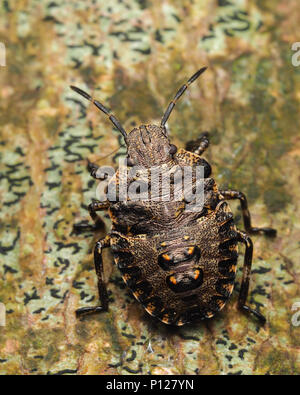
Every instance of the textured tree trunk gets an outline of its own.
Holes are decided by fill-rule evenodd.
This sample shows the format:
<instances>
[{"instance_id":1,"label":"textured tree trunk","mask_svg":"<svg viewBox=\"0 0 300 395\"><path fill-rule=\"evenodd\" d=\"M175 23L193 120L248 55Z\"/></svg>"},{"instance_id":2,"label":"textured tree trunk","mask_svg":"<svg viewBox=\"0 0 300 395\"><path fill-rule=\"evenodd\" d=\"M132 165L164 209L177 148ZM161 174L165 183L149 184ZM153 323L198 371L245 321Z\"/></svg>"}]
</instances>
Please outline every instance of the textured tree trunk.
<instances>
[{"instance_id":1,"label":"textured tree trunk","mask_svg":"<svg viewBox=\"0 0 300 395\"><path fill-rule=\"evenodd\" d=\"M242 1L133 1L83 1L56 3L29 0L1 2L0 40L5 46L6 62L0 64L1 126L0 157L0 295L2 324L6 312L6 326L0 326L0 374L44 374L49 373L110 374L299 374L300 323L297 314L299 303L299 177L299 94L300 58L291 46L298 40L300 4L298 0ZM265 328L238 312L236 301L241 277L243 247L240 251L238 275L232 299L223 311L212 320L175 329L164 326L145 314L141 306L131 297L113 263L110 253L105 251L104 266L110 297L109 312L78 321L74 315L77 308L97 303L96 277L93 269L92 250L94 243L110 229L110 221L105 216L106 229L95 234L77 235L72 232L73 222L88 218L86 207L96 195L97 183L88 176L86 158L101 165L118 165L118 158L125 153L121 138L104 116L68 88L71 83L87 90L112 109L128 130L135 124L158 122L173 95L186 78L205 65L210 68L190 89L173 112L168 125L173 142L181 147L204 131L209 131L212 143L205 156L213 168L213 175L220 187L241 190L248 196L254 225L277 227L278 237L272 240L259 236L254 236L254 258L249 303L267 316ZM232 204L238 226L243 228L238 205Z\"/></svg>"}]
</instances>

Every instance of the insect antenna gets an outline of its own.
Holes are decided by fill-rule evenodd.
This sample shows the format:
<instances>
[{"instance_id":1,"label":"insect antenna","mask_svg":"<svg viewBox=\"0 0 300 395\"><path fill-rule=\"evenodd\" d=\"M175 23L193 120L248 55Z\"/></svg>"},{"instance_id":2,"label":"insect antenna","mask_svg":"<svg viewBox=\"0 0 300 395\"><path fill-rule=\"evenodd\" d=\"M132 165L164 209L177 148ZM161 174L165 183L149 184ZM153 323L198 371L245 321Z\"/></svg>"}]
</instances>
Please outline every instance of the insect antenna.
<instances>
[{"instance_id":1,"label":"insect antenna","mask_svg":"<svg viewBox=\"0 0 300 395\"><path fill-rule=\"evenodd\" d=\"M167 108L167 109L164 114L161 123L161 127L163 128L165 125L177 101L182 95L191 83L192 83L203 73L204 73L207 68L208 67L204 67L199 70L188 80L186 84L185 84L179 89L174 98L170 103Z\"/></svg>"},{"instance_id":2,"label":"insect antenna","mask_svg":"<svg viewBox=\"0 0 300 395\"><path fill-rule=\"evenodd\" d=\"M119 130L126 140L127 136L126 132L120 123L113 114L110 114L110 110L103 105L98 101L93 99L90 95L81 89L74 86L70 86L71 89L82 96L90 101L100 110L105 114L107 115L109 119L115 127Z\"/></svg>"}]
</instances>

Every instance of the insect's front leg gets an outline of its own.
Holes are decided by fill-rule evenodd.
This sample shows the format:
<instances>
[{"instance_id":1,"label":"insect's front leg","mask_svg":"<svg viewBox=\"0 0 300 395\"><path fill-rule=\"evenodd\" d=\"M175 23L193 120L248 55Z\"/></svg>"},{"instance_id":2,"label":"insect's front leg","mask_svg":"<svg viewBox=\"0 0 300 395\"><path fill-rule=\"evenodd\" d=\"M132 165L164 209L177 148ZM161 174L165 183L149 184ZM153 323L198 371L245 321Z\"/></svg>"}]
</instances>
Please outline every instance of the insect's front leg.
<instances>
[{"instance_id":1,"label":"insect's front leg","mask_svg":"<svg viewBox=\"0 0 300 395\"><path fill-rule=\"evenodd\" d=\"M110 237L108 234L106 237L99 240L96 244L94 250L94 261L95 269L97 277L99 298L101 305L99 306L87 307L81 308L76 311L76 316L79 317L86 315L103 312L108 310L108 296L106 286L104 280L103 271L102 250L110 246Z\"/></svg>"},{"instance_id":2,"label":"insect's front leg","mask_svg":"<svg viewBox=\"0 0 300 395\"><path fill-rule=\"evenodd\" d=\"M253 227L251 224L251 218L246 197L242 192L230 190L221 190L220 193L223 197L225 200L238 199L240 200L241 207L242 209L242 213L245 229L248 233L252 234L263 233L268 236L273 237L275 237L277 232L275 229L266 227L261 228Z\"/></svg>"},{"instance_id":3,"label":"insect's front leg","mask_svg":"<svg viewBox=\"0 0 300 395\"><path fill-rule=\"evenodd\" d=\"M107 210L109 206L109 201L105 201L103 202L95 200L93 202L89 204L88 209L90 215L94 222L94 225L90 225L90 224L83 222L82 223L74 224L73 228L77 233L86 231L97 230L103 228L104 224L103 220L95 213L98 211Z\"/></svg>"},{"instance_id":4,"label":"insect's front leg","mask_svg":"<svg viewBox=\"0 0 300 395\"><path fill-rule=\"evenodd\" d=\"M88 160L87 168L91 176L92 177L99 180L103 180L107 178L107 174L100 171L99 172L100 167L94 163L93 163Z\"/></svg>"},{"instance_id":5,"label":"insect's front leg","mask_svg":"<svg viewBox=\"0 0 300 395\"><path fill-rule=\"evenodd\" d=\"M204 132L198 139L188 142L187 143L185 148L186 150L194 153L200 156L207 149L209 145L208 132Z\"/></svg>"},{"instance_id":6,"label":"insect's front leg","mask_svg":"<svg viewBox=\"0 0 300 395\"><path fill-rule=\"evenodd\" d=\"M246 249L245 252L242 281L239 295L238 300L238 307L244 312L248 314L252 313L254 315L258 318L261 324L264 325L266 321L265 317L259 312L246 305L247 298L249 290L250 279L253 254L253 244L251 238L244 232L237 230L238 237L238 241L243 243Z\"/></svg>"}]
</instances>

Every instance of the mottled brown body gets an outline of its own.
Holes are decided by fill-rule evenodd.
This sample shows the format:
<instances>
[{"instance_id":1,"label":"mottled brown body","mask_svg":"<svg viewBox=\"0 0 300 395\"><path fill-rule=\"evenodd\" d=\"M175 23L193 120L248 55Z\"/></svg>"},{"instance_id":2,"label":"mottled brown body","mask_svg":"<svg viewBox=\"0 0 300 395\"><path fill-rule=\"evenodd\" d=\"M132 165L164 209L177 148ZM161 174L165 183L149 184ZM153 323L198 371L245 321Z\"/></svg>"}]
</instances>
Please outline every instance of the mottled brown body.
<instances>
[{"instance_id":1,"label":"mottled brown body","mask_svg":"<svg viewBox=\"0 0 300 395\"><path fill-rule=\"evenodd\" d=\"M87 94L77 88L72 88L93 102L102 111L108 115L113 123L124 136L127 149L126 190L139 183L139 189L150 194L148 200L127 198L121 201L119 194L124 175L124 169L119 170L108 184L107 190L117 188L117 195L103 202L95 201L88 207L96 226L103 223L95 211L108 210L112 223L111 232L103 239L98 241L95 248L95 262L101 306L84 308L77 311L78 315L108 310L108 301L106 289L103 279L101 249L111 246L115 262L126 284L148 313L165 323L179 326L200 319L210 318L223 308L232 293L237 265L237 242L243 242L246 247L243 276L239 297L239 308L245 312L252 313L264 324L265 319L261 314L246 305L251 269L253 245L249 236L235 227L230 209L225 199L239 199L241 203L245 227L248 232L255 233L262 232L272 236L277 233L271 228L252 228L246 198L240 191L219 191L215 182L211 176L211 167L201 156L208 146L207 134L203 134L200 139L187 145L189 151L182 149L178 150L169 140L165 124L177 100L187 88L205 69L200 69L177 93L174 99L169 105L160 126L150 125L142 125L127 134L116 119L101 103L95 101ZM176 174L187 166L204 168L200 181L194 174L188 193L177 194ZM186 196L194 191L194 184L199 181L203 183L204 193L203 205L195 210L186 210L191 201ZM164 194L160 181L163 176L168 176L171 181L169 199L163 200ZM158 168L162 176L155 182L150 183L149 169ZM89 169L92 176L99 179L104 178L96 174L99 167L89 162ZM135 170L138 165L138 172L129 170Z\"/></svg>"},{"instance_id":2,"label":"mottled brown body","mask_svg":"<svg viewBox=\"0 0 300 395\"><path fill-rule=\"evenodd\" d=\"M183 196L181 201L160 202L130 201L116 203L112 201L109 210L112 221L111 237L110 241L115 261L126 283L136 298L150 314L169 324L182 325L197 318L209 318L222 309L232 292L237 260L237 236L230 209L221 196L213 179L207 177L204 182L204 206L201 212L186 212L186 203ZM161 171L166 173L178 166L204 164L200 157L181 149ZM153 132L154 126L146 126L149 130ZM127 185L133 180L129 179Z\"/></svg>"}]
</instances>

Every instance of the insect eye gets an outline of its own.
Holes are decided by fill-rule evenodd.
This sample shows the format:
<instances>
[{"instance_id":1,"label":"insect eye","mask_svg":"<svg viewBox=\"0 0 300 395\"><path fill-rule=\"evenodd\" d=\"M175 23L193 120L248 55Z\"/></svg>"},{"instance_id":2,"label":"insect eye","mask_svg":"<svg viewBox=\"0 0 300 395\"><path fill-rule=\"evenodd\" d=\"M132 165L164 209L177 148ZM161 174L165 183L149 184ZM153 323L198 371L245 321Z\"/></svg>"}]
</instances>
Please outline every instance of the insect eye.
<instances>
[{"instance_id":1,"label":"insect eye","mask_svg":"<svg viewBox=\"0 0 300 395\"><path fill-rule=\"evenodd\" d=\"M173 144L170 145L170 149L169 153L172 155L174 155L177 151L177 147Z\"/></svg>"},{"instance_id":2,"label":"insect eye","mask_svg":"<svg viewBox=\"0 0 300 395\"><path fill-rule=\"evenodd\" d=\"M132 160L128 155L126 159L127 159L127 166L131 167L135 165L134 164Z\"/></svg>"}]
</instances>

